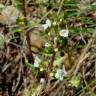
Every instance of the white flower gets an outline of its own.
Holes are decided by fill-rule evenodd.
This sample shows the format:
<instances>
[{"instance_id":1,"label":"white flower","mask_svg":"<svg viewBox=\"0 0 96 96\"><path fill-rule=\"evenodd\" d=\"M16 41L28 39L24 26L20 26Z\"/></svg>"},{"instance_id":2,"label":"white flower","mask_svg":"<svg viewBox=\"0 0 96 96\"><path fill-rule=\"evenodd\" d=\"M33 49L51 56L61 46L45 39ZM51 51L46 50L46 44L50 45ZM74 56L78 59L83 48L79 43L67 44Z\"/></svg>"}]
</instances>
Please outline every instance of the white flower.
<instances>
[{"instance_id":1,"label":"white flower","mask_svg":"<svg viewBox=\"0 0 96 96\"><path fill-rule=\"evenodd\" d=\"M50 28L51 26L51 22L48 18L46 21L46 23Z\"/></svg>"},{"instance_id":2,"label":"white flower","mask_svg":"<svg viewBox=\"0 0 96 96\"><path fill-rule=\"evenodd\" d=\"M67 72L65 70L61 69L57 69L55 76L55 78L57 78L59 80L63 80L64 76L68 75L67 74Z\"/></svg>"},{"instance_id":3,"label":"white flower","mask_svg":"<svg viewBox=\"0 0 96 96\"><path fill-rule=\"evenodd\" d=\"M41 78L40 80L40 84L41 82L42 84L46 82L45 79L46 78Z\"/></svg>"},{"instance_id":4,"label":"white flower","mask_svg":"<svg viewBox=\"0 0 96 96\"><path fill-rule=\"evenodd\" d=\"M43 24L42 26L45 30L49 27L48 26L47 24Z\"/></svg>"},{"instance_id":5,"label":"white flower","mask_svg":"<svg viewBox=\"0 0 96 96\"><path fill-rule=\"evenodd\" d=\"M43 72L44 70L44 68L40 68L40 71Z\"/></svg>"},{"instance_id":6,"label":"white flower","mask_svg":"<svg viewBox=\"0 0 96 96\"><path fill-rule=\"evenodd\" d=\"M52 73L50 73L50 76L53 77L55 75Z\"/></svg>"},{"instance_id":7,"label":"white flower","mask_svg":"<svg viewBox=\"0 0 96 96\"><path fill-rule=\"evenodd\" d=\"M49 27L51 27L51 21L48 19L47 19L45 24L42 25L42 26L45 30Z\"/></svg>"},{"instance_id":8,"label":"white flower","mask_svg":"<svg viewBox=\"0 0 96 96\"><path fill-rule=\"evenodd\" d=\"M64 37L68 37L69 31L68 29L63 29L59 32L60 36Z\"/></svg>"},{"instance_id":9,"label":"white flower","mask_svg":"<svg viewBox=\"0 0 96 96\"><path fill-rule=\"evenodd\" d=\"M51 45L49 43L45 43L45 47L49 47Z\"/></svg>"},{"instance_id":10,"label":"white flower","mask_svg":"<svg viewBox=\"0 0 96 96\"><path fill-rule=\"evenodd\" d=\"M63 19L61 17L60 21L61 23Z\"/></svg>"},{"instance_id":11,"label":"white flower","mask_svg":"<svg viewBox=\"0 0 96 96\"><path fill-rule=\"evenodd\" d=\"M39 57L34 54L33 55L35 58L34 67L38 68L40 65L41 59L40 61Z\"/></svg>"}]
</instances>

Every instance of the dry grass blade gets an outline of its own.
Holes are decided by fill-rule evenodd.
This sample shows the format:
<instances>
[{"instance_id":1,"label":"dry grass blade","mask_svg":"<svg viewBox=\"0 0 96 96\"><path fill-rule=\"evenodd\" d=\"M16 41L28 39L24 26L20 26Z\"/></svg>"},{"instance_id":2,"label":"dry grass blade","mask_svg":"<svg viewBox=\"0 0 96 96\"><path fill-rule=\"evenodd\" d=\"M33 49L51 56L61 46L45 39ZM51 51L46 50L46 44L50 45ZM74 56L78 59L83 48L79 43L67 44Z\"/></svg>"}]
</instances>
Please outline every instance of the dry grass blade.
<instances>
[{"instance_id":1,"label":"dry grass blade","mask_svg":"<svg viewBox=\"0 0 96 96\"><path fill-rule=\"evenodd\" d=\"M96 36L96 31L94 31L94 32L91 39L89 41L87 45L83 50L82 53L77 61L69 73L69 74L71 73L75 74L73 75L76 76L80 67L82 63L89 55L89 53L87 53L91 46L94 41L94 40ZM78 63L77 64L77 62L78 62ZM74 72L74 70L75 70L75 71Z\"/></svg>"}]
</instances>

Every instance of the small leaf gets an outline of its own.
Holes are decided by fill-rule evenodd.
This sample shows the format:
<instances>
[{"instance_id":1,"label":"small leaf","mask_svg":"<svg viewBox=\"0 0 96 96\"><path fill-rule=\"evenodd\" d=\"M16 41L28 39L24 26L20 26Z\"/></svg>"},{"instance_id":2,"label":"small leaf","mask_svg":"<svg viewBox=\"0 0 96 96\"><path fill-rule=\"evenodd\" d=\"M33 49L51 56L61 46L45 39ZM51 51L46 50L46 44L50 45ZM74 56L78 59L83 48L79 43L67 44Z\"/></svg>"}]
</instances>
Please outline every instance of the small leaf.
<instances>
[{"instance_id":1,"label":"small leaf","mask_svg":"<svg viewBox=\"0 0 96 96\"><path fill-rule=\"evenodd\" d=\"M80 83L80 76L76 76L76 77L69 81L72 85L73 86L77 88L79 87Z\"/></svg>"}]
</instances>

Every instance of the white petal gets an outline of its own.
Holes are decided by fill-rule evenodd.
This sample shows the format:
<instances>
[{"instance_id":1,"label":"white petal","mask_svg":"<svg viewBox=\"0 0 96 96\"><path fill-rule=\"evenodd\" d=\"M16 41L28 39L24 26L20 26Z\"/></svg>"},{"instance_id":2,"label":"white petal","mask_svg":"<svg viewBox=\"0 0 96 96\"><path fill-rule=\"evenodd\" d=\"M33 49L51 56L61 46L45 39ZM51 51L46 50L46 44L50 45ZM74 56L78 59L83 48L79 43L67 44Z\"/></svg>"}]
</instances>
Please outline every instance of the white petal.
<instances>
[{"instance_id":1,"label":"white petal","mask_svg":"<svg viewBox=\"0 0 96 96\"><path fill-rule=\"evenodd\" d=\"M45 43L45 47L49 47L51 45L49 43Z\"/></svg>"},{"instance_id":2,"label":"white petal","mask_svg":"<svg viewBox=\"0 0 96 96\"><path fill-rule=\"evenodd\" d=\"M46 78L41 78L40 80L40 84L41 82L42 84L46 82L45 79Z\"/></svg>"},{"instance_id":3,"label":"white petal","mask_svg":"<svg viewBox=\"0 0 96 96\"><path fill-rule=\"evenodd\" d=\"M44 29L45 31L48 27L48 25L47 24L43 24L42 26Z\"/></svg>"},{"instance_id":4,"label":"white petal","mask_svg":"<svg viewBox=\"0 0 96 96\"><path fill-rule=\"evenodd\" d=\"M42 24L42 26L44 29L45 30L49 27L51 27L51 21L48 19L47 19L45 24Z\"/></svg>"},{"instance_id":5,"label":"white petal","mask_svg":"<svg viewBox=\"0 0 96 96\"><path fill-rule=\"evenodd\" d=\"M60 36L64 37L68 37L69 31L70 30L64 29L59 32Z\"/></svg>"},{"instance_id":6,"label":"white petal","mask_svg":"<svg viewBox=\"0 0 96 96\"><path fill-rule=\"evenodd\" d=\"M48 26L49 27L51 27L51 21L48 19L47 18L46 23Z\"/></svg>"},{"instance_id":7,"label":"white petal","mask_svg":"<svg viewBox=\"0 0 96 96\"><path fill-rule=\"evenodd\" d=\"M65 70L61 69L57 69L55 76L55 78L57 78L59 80L63 80L64 76L66 76L66 74Z\"/></svg>"},{"instance_id":8,"label":"white petal","mask_svg":"<svg viewBox=\"0 0 96 96\"><path fill-rule=\"evenodd\" d=\"M34 67L37 67L37 69L40 65L41 59L40 61L39 57L33 54L33 55L35 58Z\"/></svg>"}]
</instances>

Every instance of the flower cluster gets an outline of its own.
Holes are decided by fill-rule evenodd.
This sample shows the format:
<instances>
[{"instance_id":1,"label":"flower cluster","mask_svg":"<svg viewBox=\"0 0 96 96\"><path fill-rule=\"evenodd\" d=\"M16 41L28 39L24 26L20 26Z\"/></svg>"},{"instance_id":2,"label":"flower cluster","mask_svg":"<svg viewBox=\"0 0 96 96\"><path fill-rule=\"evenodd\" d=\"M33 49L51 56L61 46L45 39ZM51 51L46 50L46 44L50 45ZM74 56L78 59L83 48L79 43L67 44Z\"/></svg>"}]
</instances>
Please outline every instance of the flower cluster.
<instances>
[{"instance_id":1,"label":"flower cluster","mask_svg":"<svg viewBox=\"0 0 96 96\"><path fill-rule=\"evenodd\" d=\"M63 80L63 79L67 74L67 72L63 69L57 69L56 71L55 78L59 80Z\"/></svg>"},{"instance_id":2,"label":"flower cluster","mask_svg":"<svg viewBox=\"0 0 96 96\"><path fill-rule=\"evenodd\" d=\"M51 27L51 21L48 19L47 19L45 24L42 24L42 26L45 30L50 27Z\"/></svg>"}]
</instances>

